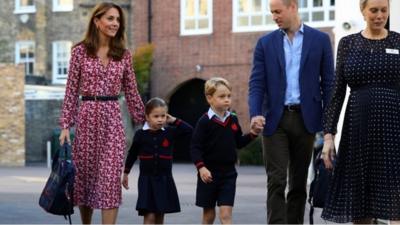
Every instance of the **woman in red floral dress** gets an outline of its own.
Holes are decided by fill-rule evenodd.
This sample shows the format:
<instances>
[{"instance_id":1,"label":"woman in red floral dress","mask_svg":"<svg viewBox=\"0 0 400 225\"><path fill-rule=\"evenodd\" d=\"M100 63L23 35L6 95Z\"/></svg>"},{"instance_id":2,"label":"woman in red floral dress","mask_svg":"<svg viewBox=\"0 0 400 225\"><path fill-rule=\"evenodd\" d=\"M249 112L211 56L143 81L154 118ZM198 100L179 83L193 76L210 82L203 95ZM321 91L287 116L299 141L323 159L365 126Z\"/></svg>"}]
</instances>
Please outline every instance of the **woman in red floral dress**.
<instances>
[{"instance_id":1,"label":"woman in red floral dress","mask_svg":"<svg viewBox=\"0 0 400 225\"><path fill-rule=\"evenodd\" d=\"M132 66L132 58L130 52L125 49L125 20L121 7L112 3L101 3L95 7L92 15L83 41L74 46L72 50L65 96L60 123L62 130L60 137L60 142L69 141L69 128L76 126L76 137L73 144L73 159L76 165L77 171L74 188L74 204L79 206L83 224L91 224L93 209L102 209L102 224L115 224L119 206L121 202L121 179L125 147L125 137L118 98L121 89L125 94L129 111L135 121L141 123L144 119L144 112L143 103L137 91L135 76ZM81 101L79 104L79 95L81 95Z\"/></svg>"}]
</instances>

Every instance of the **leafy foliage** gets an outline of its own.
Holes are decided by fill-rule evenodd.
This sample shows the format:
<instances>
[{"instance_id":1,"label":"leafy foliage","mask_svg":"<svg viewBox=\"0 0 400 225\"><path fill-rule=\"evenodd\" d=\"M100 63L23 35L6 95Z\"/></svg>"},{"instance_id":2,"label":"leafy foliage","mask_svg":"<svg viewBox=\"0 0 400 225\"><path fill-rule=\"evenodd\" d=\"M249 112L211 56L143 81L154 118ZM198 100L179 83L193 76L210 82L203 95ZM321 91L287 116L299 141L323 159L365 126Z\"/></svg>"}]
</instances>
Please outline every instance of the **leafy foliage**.
<instances>
[{"instance_id":1,"label":"leafy foliage","mask_svg":"<svg viewBox=\"0 0 400 225\"><path fill-rule=\"evenodd\" d=\"M153 61L154 44L146 44L145 45L139 46L136 50L133 55L133 67L135 71L136 77L139 93L143 96L148 96L150 89L149 91L150 76L151 68Z\"/></svg>"},{"instance_id":2,"label":"leafy foliage","mask_svg":"<svg viewBox=\"0 0 400 225\"><path fill-rule=\"evenodd\" d=\"M239 160L241 165L263 165L262 145L261 141L261 137L258 137L245 147L239 151Z\"/></svg>"}]
</instances>

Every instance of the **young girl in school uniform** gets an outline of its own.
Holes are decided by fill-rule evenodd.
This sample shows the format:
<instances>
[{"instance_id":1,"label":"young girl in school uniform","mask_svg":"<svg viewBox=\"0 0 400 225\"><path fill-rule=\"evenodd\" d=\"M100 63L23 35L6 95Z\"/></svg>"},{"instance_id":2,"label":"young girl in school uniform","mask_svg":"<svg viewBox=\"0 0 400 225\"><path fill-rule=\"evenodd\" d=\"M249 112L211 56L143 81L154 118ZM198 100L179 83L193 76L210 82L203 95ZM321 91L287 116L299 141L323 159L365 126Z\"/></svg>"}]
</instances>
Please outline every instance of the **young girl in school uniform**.
<instances>
[{"instance_id":1,"label":"young girl in school uniform","mask_svg":"<svg viewBox=\"0 0 400 225\"><path fill-rule=\"evenodd\" d=\"M138 198L136 208L140 216L144 216L144 224L163 224L165 213L171 213L180 212L180 205L176 188L172 173L173 145L177 138L181 138L190 139L193 128L187 123L168 114L166 102L159 98L152 98L145 104L145 115L146 121L142 129L136 132L126 160L122 184L125 189L129 189L128 180L128 175L136 159L140 158L140 172L138 180Z\"/></svg>"}]
</instances>

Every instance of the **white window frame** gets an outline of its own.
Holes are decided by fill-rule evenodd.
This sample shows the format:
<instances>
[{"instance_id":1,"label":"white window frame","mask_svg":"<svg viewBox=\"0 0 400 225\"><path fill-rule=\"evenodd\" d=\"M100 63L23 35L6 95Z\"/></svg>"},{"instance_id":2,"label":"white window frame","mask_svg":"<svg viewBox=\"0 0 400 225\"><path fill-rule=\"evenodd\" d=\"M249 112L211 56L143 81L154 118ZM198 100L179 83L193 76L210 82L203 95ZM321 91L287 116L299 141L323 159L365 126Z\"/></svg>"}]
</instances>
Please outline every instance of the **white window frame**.
<instances>
[{"instance_id":1,"label":"white window frame","mask_svg":"<svg viewBox=\"0 0 400 225\"><path fill-rule=\"evenodd\" d=\"M15 64L19 64L21 63L25 64L25 75L33 75L35 70L35 42L33 41L19 41L15 43ZM26 58L24 59L20 58L20 51L23 46L28 46L33 48L33 58ZM27 73L28 68L26 68L26 63L33 63L33 69L32 73Z\"/></svg>"},{"instance_id":2,"label":"white window frame","mask_svg":"<svg viewBox=\"0 0 400 225\"><path fill-rule=\"evenodd\" d=\"M267 0L261 0L262 9L266 9L256 13L255 12L245 13L239 13L239 0L232 0L232 11L233 9L232 16L233 14L232 21L232 31L235 32L254 32L268 30L273 30L277 28L276 24L274 23L255 26L254 25L246 26L239 27L237 21L238 23L238 17L241 16L248 16L250 21L252 16L258 16L262 15L263 19L261 20L265 21L265 17L267 16L271 16L271 14L269 8L269 1Z\"/></svg>"},{"instance_id":3,"label":"white window frame","mask_svg":"<svg viewBox=\"0 0 400 225\"><path fill-rule=\"evenodd\" d=\"M71 0L71 4L69 5L61 5L59 4L59 0L54 0L52 1L53 11L56 12L61 12L72 11L73 9L73 5L74 1L72 0Z\"/></svg>"},{"instance_id":4,"label":"white window frame","mask_svg":"<svg viewBox=\"0 0 400 225\"><path fill-rule=\"evenodd\" d=\"M261 12L239 13L239 0L232 0L232 32L256 32L274 30L278 28L274 22L270 24L265 24L266 16L272 16L269 8L269 0L261 0L262 10ZM335 20L329 20L329 11L335 11L335 6L330 6L330 0L323 0L323 7L312 7L313 0L306 0L308 8L299 8L299 13L308 13L310 19L313 12L317 12L322 11L324 12L324 21L304 21L304 23L313 27L331 27L335 25ZM248 16L250 22L252 16L263 16L262 20L264 24L255 26L256 25L242 26L238 26L238 16Z\"/></svg>"},{"instance_id":5,"label":"white window frame","mask_svg":"<svg viewBox=\"0 0 400 225\"><path fill-rule=\"evenodd\" d=\"M66 84L67 80L68 74L69 65L71 52L72 42L70 41L55 41L53 42L52 43L52 83L55 84ZM60 66L59 68L59 63L66 63L65 67L67 71L64 75L59 73ZM65 53L65 58L59 58L58 55L61 50L59 45L65 45L63 49L67 50Z\"/></svg>"},{"instance_id":6,"label":"white window frame","mask_svg":"<svg viewBox=\"0 0 400 225\"><path fill-rule=\"evenodd\" d=\"M36 11L35 1L33 1L33 5L23 6L21 4L21 0L15 0L15 5L14 14L20 14L31 13L35 13Z\"/></svg>"},{"instance_id":7,"label":"white window frame","mask_svg":"<svg viewBox=\"0 0 400 225\"><path fill-rule=\"evenodd\" d=\"M199 11L199 0L194 0L195 2L195 16L193 17L188 17L195 20L197 25L199 19L208 19L208 28L202 29L193 29L189 30L185 29L185 20L189 18L185 15L187 13L185 12L186 6L186 0L181 0L180 3L180 8L181 6L180 13L180 35L184 36L185 35L194 35L211 34L213 31L213 0L207 0L208 11L207 9L208 15L206 16L202 16L198 15Z\"/></svg>"},{"instance_id":8,"label":"white window frame","mask_svg":"<svg viewBox=\"0 0 400 225\"><path fill-rule=\"evenodd\" d=\"M312 17L312 13L315 12L323 12L324 14L324 20L322 21L305 21L303 22L313 27L331 27L335 26L335 19L331 20L329 19L330 11L336 12L335 11L335 6L331 6L330 4L330 0L323 0L323 6L317 7L312 6L313 2L313 0L307 0L307 8L299 8L299 14L304 13L308 13L310 20Z\"/></svg>"}]
</instances>

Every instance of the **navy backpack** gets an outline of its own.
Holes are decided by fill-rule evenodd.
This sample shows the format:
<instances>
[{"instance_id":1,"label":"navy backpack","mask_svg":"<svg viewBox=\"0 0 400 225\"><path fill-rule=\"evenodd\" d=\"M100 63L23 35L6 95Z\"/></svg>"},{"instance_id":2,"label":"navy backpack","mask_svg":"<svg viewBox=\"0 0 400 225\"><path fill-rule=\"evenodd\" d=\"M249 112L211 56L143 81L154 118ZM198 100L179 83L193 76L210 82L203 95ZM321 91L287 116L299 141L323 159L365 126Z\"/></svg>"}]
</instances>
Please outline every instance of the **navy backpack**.
<instances>
[{"instance_id":1,"label":"navy backpack","mask_svg":"<svg viewBox=\"0 0 400 225\"><path fill-rule=\"evenodd\" d=\"M75 174L75 169L74 165L72 161L71 152L71 147L68 143L64 143L56 152L53 158L52 166L52 170L50 175L44 188L39 200L39 205L46 211L52 214L59 215L63 215L66 220L68 216L69 223L71 224L71 216L74 212L73 207L73 189Z\"/></svg>"},{"instance_id":2,"label":"navy backpack","mask_svg":"<svg viewBox=\"0 0 400 225\"><path fill-rule=\"evenodd\" d=\"M314 148L313 162L314 178L311 183L310 186L308 202L310 203L309 220L310 224L314 224L313 214L314 212L314 208L324 208L326 197L327 199L327 194L331 178L332 178L332 171L326 169L323 160L321 159L321 155L323 147L323 139L321 135L317 137ZM335 159L333 163L335 166Z\"/></svg>"}]
</instances>

